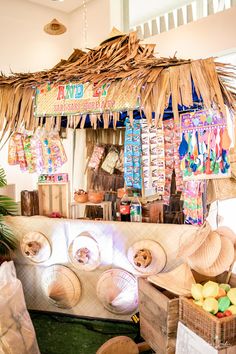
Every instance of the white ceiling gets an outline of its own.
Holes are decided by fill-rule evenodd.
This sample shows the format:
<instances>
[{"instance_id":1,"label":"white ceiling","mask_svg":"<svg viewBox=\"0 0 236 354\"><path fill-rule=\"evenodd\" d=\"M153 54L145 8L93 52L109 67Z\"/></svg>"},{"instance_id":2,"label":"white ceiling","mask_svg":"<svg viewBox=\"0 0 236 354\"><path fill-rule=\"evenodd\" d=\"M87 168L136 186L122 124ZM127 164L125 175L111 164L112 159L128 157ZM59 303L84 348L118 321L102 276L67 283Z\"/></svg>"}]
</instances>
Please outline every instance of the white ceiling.
<instances>
[{"instance_id":1,"label":"white ceiling","mask_svg":"<svg viewBox=\"0 0 236 354\"><path fill-rule=\"evenodd\" d=\"M37 3L39 5L49 7L53 9L59 10L65 12L65 13L69 13L73 11L79 7L83 5L83 0L64 0L63 2L50 0L27 0L33 3Z\"/></svg>"}]
</instances>

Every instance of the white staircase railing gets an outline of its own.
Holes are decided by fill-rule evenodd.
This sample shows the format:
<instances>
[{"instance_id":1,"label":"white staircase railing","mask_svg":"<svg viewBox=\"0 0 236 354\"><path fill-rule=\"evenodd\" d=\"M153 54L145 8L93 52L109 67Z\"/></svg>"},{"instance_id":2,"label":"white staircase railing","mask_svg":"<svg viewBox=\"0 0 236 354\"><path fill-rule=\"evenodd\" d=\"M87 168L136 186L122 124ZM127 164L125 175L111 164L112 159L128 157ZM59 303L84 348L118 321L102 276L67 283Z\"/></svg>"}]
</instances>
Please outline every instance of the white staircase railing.
<instances>
[{"instance_id":1,"label":"white staircase railing","mask_svg":"<svg viewBox=\"0 0 236 354\"><path fill-rule=\"evenodd\" d=\"M190 0L189 4L183 6L175 9L168 13L158 16L138 25L131 28L130 31L137 31L140 38L144 39L157 34L162 33L197 20L230 8L236 5L236 0L198 0L192 1Z\"/></svg>"}]
</instances>

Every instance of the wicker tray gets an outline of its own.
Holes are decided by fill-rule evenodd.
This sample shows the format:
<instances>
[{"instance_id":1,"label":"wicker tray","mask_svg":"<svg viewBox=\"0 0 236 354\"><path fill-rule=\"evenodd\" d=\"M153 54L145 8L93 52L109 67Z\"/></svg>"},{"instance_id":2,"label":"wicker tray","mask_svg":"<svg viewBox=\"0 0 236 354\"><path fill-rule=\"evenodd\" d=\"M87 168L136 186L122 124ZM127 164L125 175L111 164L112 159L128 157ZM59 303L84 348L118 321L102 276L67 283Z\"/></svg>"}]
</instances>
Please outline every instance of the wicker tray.
<instances>
[{"instance_id":1,"label":"wicker tray","mask_svg":"<svg viewBox=\"0 0 236 354\"><path fill-rule=\"evenodd\" d=\"M232 346L236 343L236 315L219 319L213 315L205 311L200 307L194 303L192 299L181 297L180 300L180 307L179 318L181 322L194 332L205 340L212 346L217 349L221 349L226 348Z\"/></svg>"}]
</instances>

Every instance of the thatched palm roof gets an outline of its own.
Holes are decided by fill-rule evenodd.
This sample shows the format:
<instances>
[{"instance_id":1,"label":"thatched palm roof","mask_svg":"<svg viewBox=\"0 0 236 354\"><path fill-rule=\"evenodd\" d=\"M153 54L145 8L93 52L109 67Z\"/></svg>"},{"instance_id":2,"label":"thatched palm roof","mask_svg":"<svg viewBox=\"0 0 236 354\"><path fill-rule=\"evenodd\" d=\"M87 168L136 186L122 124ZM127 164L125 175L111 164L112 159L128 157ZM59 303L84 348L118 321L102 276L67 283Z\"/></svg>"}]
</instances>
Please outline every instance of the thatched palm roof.
<instances>
[{"instance_id":1,"label":"thatched palm roof","mask_svg":"<svg viewBox=\"0 0 236 354\"><path fill-rule=\"evenodd\" d=\"M33 116L33 108L34 102L31 97L35 95L35 87L48 82L66 83L75 81L79 83L84 83L88 82L99 86L104 83L110 83L107 99L112 99L113 95L117 96L120 90L127 92L132 89L141 100L141 107L144 111L149 122L152 118L152 112L155 112L155 119L157 123L162 118L165 108L168 107L170 97L172 97L172 107L174 115L178 120L178 105L189 107L193 106L192 83L199 98L203 100L205 108L217 108L224 112L227 105L230 111L235 112L236 93L233 81L236 77L236 67L220 63L215 63L213 58L198 60L180 60L176 58L156 58L154 54L154 44L141 45L135 32L133 32L97 47L85 53L76 50L67 61L62 61L50 70L29 74L13 74L8 77L1 75L0 80L0 129L5 131L18 129L23 123L27 129L32 129L35 125L35 120Z\"/></svg>"}]
</instances>

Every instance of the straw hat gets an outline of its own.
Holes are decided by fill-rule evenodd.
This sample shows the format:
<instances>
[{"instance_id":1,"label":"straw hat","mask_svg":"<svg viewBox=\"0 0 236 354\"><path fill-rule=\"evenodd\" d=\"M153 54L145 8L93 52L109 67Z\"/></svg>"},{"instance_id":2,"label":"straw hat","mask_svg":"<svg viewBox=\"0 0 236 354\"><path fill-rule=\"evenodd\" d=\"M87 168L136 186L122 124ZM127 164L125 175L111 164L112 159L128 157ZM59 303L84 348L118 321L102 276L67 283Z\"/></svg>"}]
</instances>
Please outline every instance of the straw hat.
<instances>
[{"instance_id":1,"label":"straw hat","mask_svg":"<svg viewBox=\"0 0 236 354\"><path fill-rule=\"evenodd\" d=\"M137 282L134 276L127 272L123 270L119 269L112 269L104 272L101 276L97 284L97 295L99 299L105 308L109 311L116 314L129 314L133 313L136 309L138 305L138 297Z\"/></svg>"},{"instance_id":2,"label":"straw hat","mask_svg":"<svg viewBox=\"0 0 236 354\"><path fill-rule=\"evenodd\" d=\"M191 294L191 286L196 283L190 268L188 264L182 264L173 270L167 273L161 273L157 275L152 275L147 278L150 282L177 295L182 295L187 296Z\"/></svg>"},{"instance_id":3,"label":"straw hat","mask_svg":"<svg viewBox=\"0 0 236 354\"><path fill-rule=\"evenodd\" d=\"M228 227L224 226L220 226L222 227L217 227L219 228L215 231L221 236L222 236L226 237L232 241L235 246L236 242L236 235L233 231L233 230Z\"/></svg>"},{"instance_id":4,"label":"straw hat","mask_svg":"<svg viewBox=\"0 0 236 354\"><path fill-rule=\"evenodd\" d=\"M111 338L108 340L97 350L96 354L112 354L110 353L117 354L121 354L119 353L126 354L139 354L139 348L137 344L129 337L125 336L118 336Z\"/></svg>"},{"instance_id":5,"label":"straw hat","mask_svg":"<svg viewBox=\"0 0 236 354\"><path fill-rule=\"evenodd\" d=\"M166 261L166 254L164 250L159 243L152 240L143 240L135 242L128 250L127 255L129 261L133 266L137 270L142 273L149 274L153 274L158 273L165 267Z\"/></svg>"},{"instance_id":6,"label":"straw hat","mask_svg":"<svg viewBox=\"0 0 236 354\"><path fill-rule=\"evenodd\" d=\"M52 35L60 35L66 32L67 28L61 23L56 19L53 19L52 21L44 26L44 31L49 34Z\"/></svg>"},{"instance_id":7,"label":"straw hat","mask_svg":"<svg viewBox=\"0 0 236 354\"><path fill-rule=\"evenodd\" d=\"M114 27L113 26L112 30L106 39L99 44L102 45L117 38L127 35L116 28Z\"/></svg>"},{"instance_id":8,"label":"straw hat","mask_svg":"<svg viewBox=\"0 0 236 354\"><path fill-rule=\"evenodd\" d=\"M211 266L207 268L199 267L194 267L194 270L203 275L210 276L208 277L213 277L218 275L229 269L234 260L234 246L231 240L226 237L221 236L221 249L219 255L216 260Z\"/></svg>"},{"instance_id":9,"label":"straw hat","mask_svg":"<svg viewBox=\"0 0 236 354\"><path fill-rule=\"evenodd\" d=\"M46 261L50 258L52 250L51 245L48 239L43 233L39 232L29 232L22 237L20 242L20 246L22 254L33 262L37 263L41 263Z\"/></svg>"},{"instance_id":10,"label":"straw hat","mask_svg":"<svg viewBox=\"0 0 236 354\"><path fill-rule=\"evenodd\" d=\"M211 229L210 224L206 221L196 232L191 235L190 236L189 232L185 232L180 236L180 240L179 249L178 253L180 257L188 257L195 253L197 249L201 246L206 239L210 233Z\"/></svg>"},{"instance_id":11,"label":"straw hat","mask_svg":"<svg viewBox=\"0 0 236 354\"><path fill-rule=\"evenodd\" d=\"M192 269L199 268L207 268L211 266L215 262L219 255L221 250L221 239L220 235L216 232L212 231L206 239L204 243L188 258L188 263Z\"/></svg>"},{"instance_id":12,"label":"straw hat","mask_svg":"<svg viewBox=\"0 0 236 354\"><path fill-rule=\"evenodd\" d=\"M45 295L52 304L58 307L62 308L69 309L77 305L80 299L81 293L81 287L80 282L76 274L72 270L65 266L61 265L53 265L46 268L42 276L42 288Z\"/></svg>"},{"instance_id":13,"label":"straw hat","mask_svg":"<svg viewBox=\"0 0 236 354\"><path fill-rule=\"evenodd\" d=\"M87 271L91 271L95 269L99 266L101 262L100 257L100 252L98 244L95 239L91 237L91 235L87 232L83 232L73 240L68 249L69 257L73 265L78 269L84 270Z\"/></svg>"}]
</instances>

